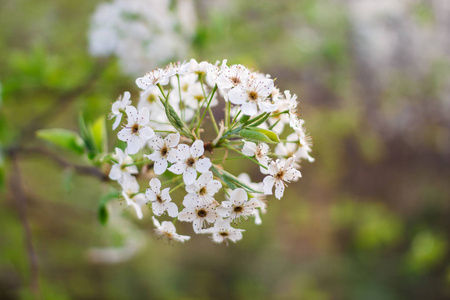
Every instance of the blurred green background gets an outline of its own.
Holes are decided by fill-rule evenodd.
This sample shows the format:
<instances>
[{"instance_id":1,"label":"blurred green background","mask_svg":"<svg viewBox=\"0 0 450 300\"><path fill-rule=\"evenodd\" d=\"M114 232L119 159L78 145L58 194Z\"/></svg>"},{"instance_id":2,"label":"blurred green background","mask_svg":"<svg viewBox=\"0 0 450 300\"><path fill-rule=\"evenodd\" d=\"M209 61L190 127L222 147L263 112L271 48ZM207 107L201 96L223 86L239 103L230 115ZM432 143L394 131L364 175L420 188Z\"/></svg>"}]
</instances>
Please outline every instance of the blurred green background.
<instances>
[{"instance_id":1,"label":"blurred green background","mask_svg":"<svg viewBox=\"0 0 450 300\"><path fill-rule=\"evenodd\" d=\"M62 168L50 158L37 154L19 155L14 163L8 150L16 146L45 148L79 165L89 165L87 161L36 139L34 130L57 127L77 130L80 110L90 122L109 112L111 103L126 90L137 96L134 78L123 75L115 58L92 58L87 51L87 34L91 15L100 1L55 1L0 0L0 80L1 84L0 123L2 178L0 213L0 299L235 299L387 299L450 299L450 187L450 71L450 14L447 1L319 1L305 0L255 1L196 1L198 28L189 59L214 61L226 58L232 63L240 63L272 75L280 89L289 89L301 99L300 112L314 141L312 154L316 162L302 164L303 178L288 189L282 201L271 200L261 226L246 221L243 241L227 246L213 244L206 236L195 236L186 244L168 245L153 236L150 216L139 222L129 210L123 211L129 218L102 226L96 217L100 197L112 189L109 185L91 177L77 175L69 168ZM139 250L121 263L111 264L94 263L88 252L97 247L122 245L131 243ZM32 267L27 236L31 238L38 269ZM188 224L179 224L179 233L192 235ZM232 172L248 171L240 165L233 165ZM17 194L17 182L23 186L24 195Z\"/></svg>"}]
</instances>

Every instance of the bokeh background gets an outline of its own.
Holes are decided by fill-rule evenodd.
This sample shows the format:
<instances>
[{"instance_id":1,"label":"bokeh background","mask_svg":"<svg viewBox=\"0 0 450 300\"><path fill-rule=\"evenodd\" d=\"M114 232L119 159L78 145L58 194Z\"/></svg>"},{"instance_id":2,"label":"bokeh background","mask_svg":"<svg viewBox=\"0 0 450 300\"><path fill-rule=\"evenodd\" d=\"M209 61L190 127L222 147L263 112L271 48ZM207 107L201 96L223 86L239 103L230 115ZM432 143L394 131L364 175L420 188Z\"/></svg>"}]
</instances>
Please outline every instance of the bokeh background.
<instances>
[{"instance_id":1,"label":"bokeh background","mask_svg":"<svg viewBox=\"0 0 450 300\"><path fill-rule=\"evenodd\" d=\"M91 17L100 1L66 1L0 0L0 81L1 85L0 120L1 154L0 233L0 299L348 299L450 299L450 76L450 3L445 0L361 0L195 1L197 27L188 54L181 58L213 61L227 58L230 63L240 63L272 75L280 89L289 89L301 99L301 114L313 139L314 164L302 163L302 180L290 186L283 200L269 200L268 212L259 227L250 220L241 224L245 231L243 241L227 246L213 244L206 236L195 236L186 244L169 245L155 237L149 215L141 221L122 207L112 207L118 212L105 227L96 219L100 198L112 188L97 178L78 174L69 164L89 165L89 161L36 139L34 132L42 128L65 128L78 131L78 118L81 110L89 121L108 113L112 102L126 90L138 94L133 77L124 73L116 57L94 58L88 52L88 34ZM106 246L118 262L105 263L95 250ZM256 176L257 171L235 164L233 172L247 171ZM180 224L180 233L191 234L189 224ZM109 132L111 150L114 145L113 133ZM14 152L24 146L30 151ZM64 161L55 161L55 156L62 157Z\"/></svg>"}]
</instances>

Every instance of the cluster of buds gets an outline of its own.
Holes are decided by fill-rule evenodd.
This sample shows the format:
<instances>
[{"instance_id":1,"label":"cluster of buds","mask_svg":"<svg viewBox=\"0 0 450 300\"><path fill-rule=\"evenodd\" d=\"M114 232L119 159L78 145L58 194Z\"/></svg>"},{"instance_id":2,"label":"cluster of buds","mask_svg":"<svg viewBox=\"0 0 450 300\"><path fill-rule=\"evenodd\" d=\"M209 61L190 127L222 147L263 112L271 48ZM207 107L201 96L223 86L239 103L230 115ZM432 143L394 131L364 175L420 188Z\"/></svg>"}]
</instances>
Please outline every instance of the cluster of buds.
<instances>
[{"instance_id":1,"label":"cluster of buds","mask_svg":"<svg viewBox=\"0 0 450 300\"><path fill-rule=\"evenodd\" d=\"M111 118L115 118L113 129L118 128L123 116L127 115L127 121L117 135L119 140L126 142L126 149L116 148L109 177L120 184L125 202L135 210L138 217L143 218L143 207L148 207L152 212L157 234L166 237L171 241L183 242L191 237L177 234L174 224L177 220L191 223L196 234L211 234L214 242L220 243L235 242L241 239L243 230L235 227L242 219L255 218L255 223L261 224L260 213L266 213L266 196L274 194L277 199L282 199L287 184L300 178L299 163L305 159L312 162L310 140L304 130L304 122L296 114L298 103L297 97L288 91L281 93L269 75L251 71L242 65L227 65L227 60L213 64L206 62L199 63L193 59L189 62L170 64L166 68L154 70L137 79L136 84L142 90L137 108L132 105L130 92L125 92L112 106ZM253 182L248 174L234 175L226 170L226 162L243 158L256 166L261 174L262 182ZM140 189L138 179L145 169L151 178L145 190ZM172 198L172 192L184 190L183 195ZM160 223L155 217L173 218Z\"/></svg>"}]
</instances>

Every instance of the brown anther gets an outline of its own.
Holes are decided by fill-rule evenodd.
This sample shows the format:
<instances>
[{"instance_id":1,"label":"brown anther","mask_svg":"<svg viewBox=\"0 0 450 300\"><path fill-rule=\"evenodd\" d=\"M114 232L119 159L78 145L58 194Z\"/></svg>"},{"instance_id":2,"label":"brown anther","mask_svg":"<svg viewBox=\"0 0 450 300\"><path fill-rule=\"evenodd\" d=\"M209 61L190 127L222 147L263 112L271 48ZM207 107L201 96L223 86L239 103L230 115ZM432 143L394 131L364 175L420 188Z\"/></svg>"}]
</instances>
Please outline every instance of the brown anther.
<instances>
[{"instance_id":1,"label":"brown anther","mask_svg":"<svg viewBox=\"0 0 450 300\"><path fill-rule=\"evenodd\" d=\"M139 130L139 124L134 124L131 129L132 134L136 134Z\"/></svg>"},{"instance_id":2,"label":"brown anther","mask_svg":"<svg viewBox=\"0 0 450 300\"><path fill-rule=\"evenodd\" d=\"M241 206L238 206L234 207L234 212L239 213L241 213L243 211L243 207Z\"/></svg>"},{"instance_id":3,"label":"brown anther","mask_svg":"<svg viewBox=\"0 0 450 300\"><path fill-rule=\"evenodd\" d=\"M197 214L199 217L203 218L207 216L207 212L203 209L202 209L198 211Z\"/></svg>"}]
</instances>

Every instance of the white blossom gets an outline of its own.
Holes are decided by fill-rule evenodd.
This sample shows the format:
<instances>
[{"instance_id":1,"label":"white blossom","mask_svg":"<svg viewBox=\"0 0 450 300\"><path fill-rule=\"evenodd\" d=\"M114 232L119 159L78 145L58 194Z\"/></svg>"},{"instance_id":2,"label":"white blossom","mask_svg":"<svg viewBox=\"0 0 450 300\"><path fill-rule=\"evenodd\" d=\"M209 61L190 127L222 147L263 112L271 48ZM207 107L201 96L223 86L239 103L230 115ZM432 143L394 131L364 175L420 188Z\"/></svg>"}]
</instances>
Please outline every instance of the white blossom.
<instances>
[{"instance_id":1,"label":"white blossom","mask_svg":"<svg viewBox=\"0 0 450 300\"><path fill-rule=\"evenodd\" d=\"M183 203L186 207L192 207L198 205L203 206L218 202L214 199L214 195L221 189L222 185L218 180L213 180L213 175L211 171L208 171L199 176L199 177L193 184L185 186L188 193L184 198Z\"/></svg>"},{"instance_id":2,"label":"white blossom","mask_svg":"<svg viewBox=\"0 0 450 300\"><path fill-rule=\"evenodd\" d=\"M126 202L127 206L132 206L135 211L139 219L142 219L143 215L141 206L145 204L146 200L144 194L139 193L139 185L135 177L129 174L125 174L119 182L122 187L122 195Z\"/></svg>"},{"instance_id":3,"label":"white blossom","mask_svg":"<svg viewBox=\"0 0 450 300\"><path fill-rule=\"evenodd\" d=\"M121 149L116 147L115 149L116 153L112 156L118 161L112 165L111 170L109 174L109 178L116 181L121 179L126 173L133 174L137 174L138 170L136 166L132 164L134 163L133 159L128 155L127 150L125 150L125 152Z\"/></svg>"},{"instance_id":4,"label":"white blossom","mask_svg":"<svg viewBox=\"0 0 450 300\"><path fill-rule=\"evenodd\" d=\"M212 234L212 240L217 243L221 243L228 244L228 239L234 243L242 239L242 235L243 229L237 229L230 226L231 219L225 219L223 220L218 220L214 225L214 227L202 230L201 233L206 234Z\"/></svg>"},{"instance_id":5,"label":"white blossom","mask_svg":"<svg viewBox=\"0 0 450 300\"><path fill-rule=\"evenodd\" d=\"M149 188L147 188L145 195L148 200L152 203L152 209L154 214L158 216L162 215L166 210L170 217L176 217L178 214L178 208L176 204L172 202L169 192L170 188L166 188L161 191L161 183L159 179L154 178L149 181Z\"/></svg>"},{"instance_id":6,"label":"white blossom","mask_svg":"<svg viewBox=\"0 0 450 300\"><path fill-rule=\"evenodd\" d=\"M268 108L265 106L261 106L261 103L271 94L274 87L274 83L272 79L265 78L263 79L252 79L248 79L246 85L242 86L238 86L230 90L230 91L227 95L230 102L236 105L241 105L241 110L244 115L253 116L258 113L258 105L261 110L261 107L265 108L264 111ZM272 111L276 110L275 106Z\"/></svg>"},{"instance_id":7,"label":"white blossom","mask_svg":"<svg viewBox=\"0 0 450 300\"><path fill-rule=\"evenodd\" d=\"M200 158L204 152L204 144L202 140L198 140L193 143L191 147L187 145L183 144L179 144L177 153L175 155L177 162L171 166L168 170L176 174L183 174L183 179L186 185L192 184L197 177L197 171L201 173L207 172L211 166L211 162L209 158Z\"/></svg>"},{"instance_id":8,"label":"white blossom","mask_svg":"<svg viewBox=\"0 0 450 300\"><path fill-rule=\"evenodd\" d=\"M136 85L141 89L145 91L149 90L155 87L156 87L157 84L164 85L168 84L169 82L170 77L174 75L176 70L168 68L164 69L160 68L152 71L148 72L142 77L137 78L136 81Z\"/></svg>"},{"instance_id":9,"label":"white blossom","mask_svg":"<svg viewBox=\"0 0 450 300\"><path fill-rule=\"evenodd\" d=\"M150 147L155 151L151 155L144 155L154 162L154 170L157 175L163 174L166 170L169 162L173 163L176 162L175 153L177 151L175 148L178 144L180 139L180 135L177 131L177 133L167 135L163 140L159 135L155 135L149 142Z\"/></svg>"},{"instance_id":10,"label":"white blossom","mask_svg":"<svg viewBox=\"0 0 450 300\"><path fill-rule=\"evenodd\" d=\"M186 207L179 213L178 218L180 221L193 222L193 228L195 233L200 233L202 229L206 226L206 223L210 224L215 222L221 218L215 210L216 205L214 203L204 206L198 205L191 207Z\"/></svg>"},{"instance_id":11,"label":"white blossom","mask_svg":"<svg viewBox=\"0 0 450 300\"><path fill-rule=\"evenodd\" d=\"M301 177L301 173L295 167L295 157L290 157L283 163L278 160L270 162L268 170L270 175L266 176L263 181L264 185L264 193L271 196L273 187L275 184L275 197L280 200L283 195L286 183L288 183Z\"/></svg>"},{"instance_id":12,"label":"white blossom","mask_svg":"<svg viewBox=\"0 0 450 300\"><path fill-rule=\"evenodd\" d=\"M254 214L254 209L259 206L259 201L253 198L249 200L247 192L241 188L237 188L231 192L230 201L223 201L220 206L216 209L219 215L225 218L229 218L232 220L240 219L241 216L247 219L247 217Z\"/></svg>"},{"instance_id":13,"label":"white blossom","mask_svg":"<svg viewBox=\"0 0 450 300\"><path fill-rule=\"evenodd\" d=\"M149 120L149 113L148 109L144 107L140 109L139 114L134 106L127 106L125 110L126 110L128 123L118 134L118 138L123 141L127 141L127 148L129 154L135 154L146 144L144 143L155 135L153 129L148 126Z\"/></svg>"},{"instance_id":14,"label":"white blossom","mask_svg":"<svg viewBox=\"0 0 450 300\"><path fill-rule=\"evenodd\" d=\"M176 241L184 243L184 242L189 240L191 236L184 235L180 235L176 233L176 229L173 223L172 222L164 221L163 221L161 225L158 220L154 217L152 217L153 223L156 228L155 230L155 234L167 238L169 242L174 241Z\"/></svg>"},{"instance_id":15,"label":"white blossom","mask_svg":"<svg viewBox=\"0 0 450 300\"><path fill-rule=\"evenodd\" d=\"M116 102L113 103L110 118L111 119L115 117L115 120L113 124L113 130L115 130L119 125L122 119L123 113L125 110L126 106L131 105L131 95L127 90L122 97L120 95Z\"/></svg>"}]
</instances>

